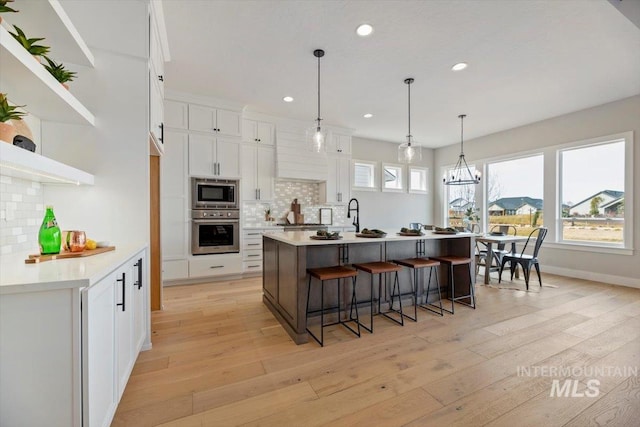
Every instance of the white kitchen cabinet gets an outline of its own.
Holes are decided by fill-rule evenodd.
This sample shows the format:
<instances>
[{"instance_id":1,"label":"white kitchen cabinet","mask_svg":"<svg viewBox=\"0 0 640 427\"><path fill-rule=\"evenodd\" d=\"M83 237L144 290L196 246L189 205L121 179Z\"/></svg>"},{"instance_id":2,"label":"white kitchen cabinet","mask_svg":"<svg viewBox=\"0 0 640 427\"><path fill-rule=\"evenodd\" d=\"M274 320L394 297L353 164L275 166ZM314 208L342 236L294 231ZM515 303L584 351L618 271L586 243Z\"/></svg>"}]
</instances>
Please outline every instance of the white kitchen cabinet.
<instances>
[{"instance_id":1,"label":"white kitchen cabinet","mask_svg":"<svg viewBox=\"0 0 640 427\"><path fill-rule=\"evenodd\" d=\"M332 154L351 155L351 151L352 137L349 135L342 134L334 132L331 132L328 140L327 149L327 153Z\"/></svg>"},{"instance_id":2,"label":"white kitchen cabinet","mask_svg":"<svg viewBox=\"0 0 640 427\"><path fill-rule=\"evenodd\" d=\"M189 278L189 264L187 259L179 259L175 260L164 260L162 264L162 278L163 282L166 281L185 279Z\"/></svg>"},{"instance_id":3,"label":"white kitchen cabinet","mask_svg":"<svg viewBox=\"0 0 640 427\"><path fill-rule=\"evenodd\" d=\"M189 208L188 155L188 145L189 137L187 133L167 130L165 140L165 152L161 159L160 191L161 195L161 244L163 261L181 259L185 260L188 255L188 212ZM186 271L183 277L189 276Z\"/></svg>"},{"instance_id":4,"label":"white kitchen cabinet","mask_svg":"<svg viewBox=\"0 0 640 427\"><path fill-rule=\"evenodd\" d=\"M165 62L160 40L159 30L153 3L150 8L149 34L149 132L151 139L152 154L159 155L163 155L164 123L164 62Z\"/></svg>"},{"instance_id":5,"label":"white kitchen cabinet","mask_svg":"<svg viewBox=\"0 0 640 427\"><path fill-rule=\"evenodd\" d=\"M241 116L239 112L190 104L188 111L188 116L189 130L214 133L218 135L241 137Z\"/></svg>"},{"instance_id":6,"label":"white kitchen cabinet","mask_svg":"<svg viewBox=\"0 0 640 427\"><path fill-rule=\"evenodd\" d=\"M170 100L164 100L165 123L166 127L176 129L188 130L188 105L187 103Z\"/></svg>"},{"instance_id":7,"label":"white kitchen cabinet","mask_svg":"<svg viewBox=\"0 0 640 427\"><path fill-rule=\"evenodd\" d=\"M239 274L242 272L242 257L238 254L223 254L219 255L205 255L189 260L189 278L209 277L226 275Z\"/></svg>"},{"instance_id":8,"label":"white kitchen cabinet","mask_svg":"<svg viewBox=\"0 0 640 427\"><path fill-rule=\"evenodd\" d=\"M109 426L138 354L149 337L149 313L146 259L146 250L140 245L128 247L124 245L115 251L89 257L55 261L29 266L11 264L15 274L4 278L0 288L0 406L0 426ZM119 280L123 273L126 279L125 288ZM117 304L122 303L123 289L125 309ZM4 258L2 268L9 268Z\"/></svg>"},{"instance_id":9,"label":"white kitchen cabinet","mask_svg":"<svg viewBox=\"0 0 640 427\"><path fill-rule=\"evenodd\" d=\"M265 230L263 229L258 229L252 228L243 230L242 241L242 249L243 271L245 273L262 273L263 261L262 249L263 243L262 236Z\"/></svg>"},{"instance_id":10,"label":"white kitchen cabinet","mask_svg":"<svg viewBox=\"0 0 640 427\"><path fill-rule=\"evenodd\" d=\"M271 123L247 119L242 119L242 141L247 142L269 145L274 145L274 125Z\"/></svg>"},{"instance_id":11,"label":"white kitchen cabinet","mask_svg":"<svg viewBox=\"0 0 640 427\"><path fill-rule=\"evenodd\" d=\"M240 144L233 140L229 140L212 136L189 134L189 174L196 176L204 176L229 177L234 178L240 176Z\"/></svg>"},{"instance_id":12,"label":"white kitchen cabinet","mask_svg":"<svg viewBox=\"0 0 640 427\"><path fill-rule=\"evenodd\" d=\"M82 312L83 334L83 387L84 391L83 408L83 424L90 426L103 426L108 425L114 414L119 400L117 383L116 328L116 273L114 272L83 293L83 308Z\"/></svg>"},{"instance_id":13,"label":"white kitchen cabinet","mask_svg":"<svg viewBox=\"0 0 640 427\"><path fill-rule=\"evenodd\" d=\"M351 180L351 160L349 157L337 156L327 156L328 172L325 182L320 184L320 203L346 203L350 200Z\"/></svg>"},{"instance_id":14,"label":"white kitchen cabinet","mask_svg":"<svg viewBox=\"0 0 640 427\"><path fill-rule=\"evenodd\" d=\"M264 146L253 144L242 144L242 175L241 184L242 200L249 201L255 201L259 200L266 201L272 200L275 174L275 152L273 146Z\"/></svg>"}]
</instances>

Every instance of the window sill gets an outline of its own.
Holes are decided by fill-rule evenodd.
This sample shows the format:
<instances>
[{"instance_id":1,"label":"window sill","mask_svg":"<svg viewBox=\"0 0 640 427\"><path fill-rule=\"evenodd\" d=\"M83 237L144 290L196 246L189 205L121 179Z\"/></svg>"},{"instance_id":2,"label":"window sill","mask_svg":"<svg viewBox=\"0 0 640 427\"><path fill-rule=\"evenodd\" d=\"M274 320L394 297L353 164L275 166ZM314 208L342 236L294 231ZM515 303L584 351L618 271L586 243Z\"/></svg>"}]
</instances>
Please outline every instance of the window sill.
<instances>
[{"instance_id":1,"label":"window sill","mask_svg":"<svg viewBox=\"0 0 640 427\"><path fill-rule=\"evenodd\" d=\"M368 191L372 192L375 191L379 191L378 188L374 187L352 187L352 191Z\"/></svg>"},{"instance_id":2,"label":"window sill","mask_svg":"<svg viewBox=\"0 0 640 427\"><path fill-rule=\"evenodd\" d=\"M544 246L550 248L568 250L600 253L622 255L626 255L630 256L634 254L633 248L628 248L605 246L599 246L592 244L585 244L562 242L556 242L554 243L545 243Z\"/></svg>"}]
</instances>

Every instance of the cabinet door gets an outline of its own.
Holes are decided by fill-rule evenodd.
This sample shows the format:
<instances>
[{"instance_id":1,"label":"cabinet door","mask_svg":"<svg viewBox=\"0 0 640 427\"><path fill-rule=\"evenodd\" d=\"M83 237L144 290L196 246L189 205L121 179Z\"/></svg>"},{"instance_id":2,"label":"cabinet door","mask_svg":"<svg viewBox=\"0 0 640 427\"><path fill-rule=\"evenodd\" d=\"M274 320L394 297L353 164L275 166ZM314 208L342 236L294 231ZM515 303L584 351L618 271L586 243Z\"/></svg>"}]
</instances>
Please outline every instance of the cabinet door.
<instances>
[{"instance_id":1,"label":"cabinet door","mask_svg":"<svg viewBox=\"0 0 640 427\"><path fill-rule=\"evenodd\" d=\"M83 426L104 426L110 423L116 408L118 400L118 396L116 384L115 321L115 310L116 306L115 291L115 272L82 293L82 334L83 406Z\"/></svg>"},{"instance_id":2,"label":"cabinet door","mask_svg":"<svg viewBox=\"0 0 640 427\"><path fill-rule=\"evenodd\" d=\"M150 100L149 113L150 117L149 128L150 133L154 136L156 141L160 144L164 143L163 126L163 103L161 90L157 82L152 74L150 74Z\"/></svg>"},{"instance_id":3,"label":"cabinet door","mask_svg":"<svg viewBox=\"0 0 640 427\"><path fill-rule=\"evenodd\" d=\"M326 192L324 201L327 203L334 203L339 202L338 189L338 163L336 157L327 157L328 164L328 171L325 184Z\"/></svg>"},{"instance_id":4,"label":"cabinet door","mask_svg":"<svg viewBox=\"0 0 640 427\"><path fill-rule=\"evenodd\" d=\"M242 142L249 142L253 143L257 142L257 122L253 120L246 119L242 119Z\"/></svg>"},{"instance_id":5,"label":"cabinet door","mask_svg":"<svg viewBox=\"0 0 640 427\"><path fill-rule=\"evenodd\" d=\"M228 136L241 136L241 117L240 113L234 111L218 109L216 112L216 125L217 133Z\"/></svg>"},{"instance_id":6,"label":"cabinet door","mask_svg":"<svg viewBox=\"0 0 640 427\"><path fill-rule=\"evenodd\" d=\"M351 184L351 163L350 158L342 157L338 157L336 162L337 170L337 186L338 202L344 203L348 202L350 198Z\"/></svg>"},{"instance_id":7,"label":"cabinet door","mask_svg":"<svg viewBox=\"0 0 640 427\"><path fill-rule=\"evenodd\" d=\"M247 201L255 201L257 198L257 178L256 174L257 168L257 153L255 145L243 144L241 150L242 169L241 186L241 199Z\"/></svg>"},{"instance_id":8,"label":"cabinet door","mask_svg":"<svg viewBox=\"0 0 640 427\"><path fill-rule=\"evenodd\" d=\"M189 104L188 113L188 119L189 129L191 130L207 132L215 132L216 127L215 118L216 110L212 108Z\"/></svg>"},{"instance_id":9,"label":"cabinet door","mask_svg":"<svg viewBox=\"0 0 640 427\"><path fill-rule=\"evenodd\" d=\"M188 107L186 103L178 102L177 101L165 100L164 103L164 110L165 124L167 127L179 129L188 129Z\"/></svg>"},{"instance_id":10,"label":"cabinet door","mask_svg":"<svg viewBox=\"0 0 640 427\"><path fill-rule=\"evenodd\" d=\"M216 159L218 166L217 176L225 177L238 177L240 174L240 144L236 142L218 138L216 142Z\"/></svg>"},{"instance_id":11,"label":"cabinet door","mask_svg":"<svg viewBox=\"0 0 640 427\"><path fill-rule=\"evenodd\" d=\"M257 142L261 144L270 145L274 145L274 125L270 123L262 122L257 122L256 127L256 134Z\"/></svg>"},{"instance_id":12,"label":"cabinet door","mask_svg":"<svg viewBox=\"0 0 640 427\"><path fill-rule=\"evenodd\" d=\"M189 175L208 176L214 175L214 170L215 154L214 156L215 139L213 136L189 135Z\"/></svg>"},{"instance_id":13,"label":"cabinet door","mask_svg":"<svg viewBox=\"0 0 640 427\"><path fill-rule=\"evenodd\" d=\"M133 347L133 362L134 364L138 354L141 349L144 342L147 328L147 323L148 315L145 302L148 289L144 275L145 261L144 253L139 253L137 260L132 261L133 265L132 271L133 275L131 282L132 292L133 328L133 339L132 343Z\"/></svg>"},{"instance_id":14,"label":"cabinet door","mask_svg":"<svg viewBox=\"0 0 640 427\"><path fill-rule=\"evenodd\" d=\"M188 190L188 134L171 131L165 131L164 155L161 158L161 174L160 181L162 197L182 197L187 198Z\"/></svg>"},{"instance_id":15,"label":"cabinet door","mask_svg":"<svg viewBox=\"0 0 640 427\"><path fill-rule=\"evenodd\" d=\"M116 305L115 310L116 324L117 386L118 394L118 398L122 395L134 362L133 355L133 302L132 298L133 290L133 276L131 266L125 265L116 272L115 285L115 291Z\"/></svg>"},{"instance_id":16,"label":"cabinet door","mask_svg":"<svg viewBox=\"0 0 640 427\"><path fill-rule=\"evenodd\" d=\"M255 148L257 153L256 172L256 186L258 189L258 196L260 200L268 201L273 199L273 190L275 174L275 152L273 146L259 146Z\"/></svg>"}]
</instances>

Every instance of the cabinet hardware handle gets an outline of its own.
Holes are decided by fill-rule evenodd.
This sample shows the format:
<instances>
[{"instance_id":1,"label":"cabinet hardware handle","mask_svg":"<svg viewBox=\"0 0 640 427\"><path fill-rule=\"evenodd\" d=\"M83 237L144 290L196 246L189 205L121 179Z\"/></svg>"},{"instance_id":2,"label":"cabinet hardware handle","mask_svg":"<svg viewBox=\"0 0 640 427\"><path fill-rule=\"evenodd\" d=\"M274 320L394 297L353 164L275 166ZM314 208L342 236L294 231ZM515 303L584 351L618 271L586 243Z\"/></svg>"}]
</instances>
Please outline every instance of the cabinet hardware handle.
<instances>
[{"instance_id":1,"label":"cabinet hardware handle","mask_svg":"<svg viewBox=\"0 0 640 427\"><path fill-rule=\"evenodd\" d=\"M261 189L258 189L258 199L261 200Z\"/></svg>"},{"instance_id":2,"label":"cabinet hardware handle","mask_svg":"<svg viewBox=\"0 0 640 427\"><path fill-rule=\"evenodd\" d=\"M217 164L217 174L219 175L221 174L220 170L221 172L221 167L219 161Z\"/></svg>"},{"instance_id":3,"label":"cabinet hardware handle","mask_svg":"<svg viewBox=\"0 0 640 427\"><path fill-rule=\"evenodd\" d=\"M246 256L250 257L258 257L261 255L257 254L250 254Z\"/></svg>"},{"instance_id":4,"label":"cabinet hardware handle","mask_svg":"<svg viewBox=\"0 0 640 427\"><path fill-rule=\"evenodd\" d=\"M160 130L160 133L161 135L159 139L161 143L163 143L164 135L164 124L162 123L161 122L159 126Z\"/></svg>"},{"instance_id":5,"label":"cabinet hardware handle","mask_svg":"<svg viewBox=\"0 0 640 427\"><path fill-rule=\"evenodd\" d=\"M248 268L256 268L260 267L260 265L249 265Z\"/></svg>"},{"instance_id":6,"label":"cabinet hardware handle","mask_svg":"<svg viewBox=\"0 0 640 427\"><path fill-rule=\"evenodd\" d=\"M158 80L163 82L164 80L164 79L163 75L158 75Z\"/></svg>"},{"instance_id":7,"label":"cabinet hardware handle","mask_svg":"<svg viewBox=\"0 0 640 427\"><path fill-rule=\"evenodd\" d=\"M248 243L247 246L258 246L261 244L259 243Z\"/></svg>"},{"instance_id":8,"label":"cabinet hardware handle","mask_svg":"<svg viewBox=\"0 0 640 427\"><path fill-rule=\"evenodd\" d=\"M210 269L222 268L225 266L221 265L217 265L219 266L210 266Z\"/></svg>"},{"instance_id":9,"label":"cabinet hardware handle","mask_svg":"<svg viewBox=\"0 0 640 427\"><path fill-rule=\"evenodd\" d=\"M136 283L133 284L136 285L137 285L137 289L140 290L142 287L142 265L143 263L142 258L138 258L140 259L133 265L138 268L138 279Z\"/></svg>"},{"instance_id":10,"label":"cabinet hardware handle","mask_svg":"<svg viewBox=\"0 0 640 427\"><path fill-rule=\"evenodd\" d=\"M125 274L123 271L122 276L122 278L115 281L123 283L122 284L122 303L117 303L117 306L121 306L123 313L126 309L125 308L125 291L126 293L125 284L126 280L125 279Z\"/></svg>"},{"instance_id":11,"label":"cabinet hardware handle","mask_svg":"<svg viewBox=\"0 0 640 427\"><path fill-rule=\"evenodd\" d=\"M250 236L255 235L259 235L262 233L247 233L247 235L252 235Z\"/></svg>"}]
</instances>

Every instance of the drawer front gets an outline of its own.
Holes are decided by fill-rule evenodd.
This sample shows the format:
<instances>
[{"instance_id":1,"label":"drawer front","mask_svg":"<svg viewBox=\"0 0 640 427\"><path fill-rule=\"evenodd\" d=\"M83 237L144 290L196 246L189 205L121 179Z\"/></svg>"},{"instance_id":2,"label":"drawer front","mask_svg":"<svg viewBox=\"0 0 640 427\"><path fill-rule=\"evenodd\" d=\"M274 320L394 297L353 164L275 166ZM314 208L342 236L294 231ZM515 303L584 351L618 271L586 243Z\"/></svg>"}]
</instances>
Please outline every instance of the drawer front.
<instances>
[{"instance_id":1,"label":"drawer front","mask_svg":"<svg viewBox=\"0 0 640 427\"><path fill-rule=\"evenodd\" d=\"M176 260L164 261L162 264L162 280L170 280L185 279L189 277L189 262L185 259L183 260Z\"/></svg>"},{"instance_id":2,"label":"drawer front","mask_svg":"<svg viewBox=\"0 0 640 427\"><path fill-rule=\"evenodd\" d=\"M262 249L245 249L247 250L243 250L243 261L262 260Z\"/></svg>"},{"instance_id":3,"label":"drawer front","mask_svg":"<svg viewBox=\"0 0 640 427\"><path fill-rule=\"evenodd\" d=\"M263 261L261 260L251 260L247 261L243 261L243 272L246 273L254 272L258 273L262 273L263 265Z\"/></svg>"},{"instance_id":4,"label":"drawer front","mask_svg":"<svg viewBox=\"0 0 640 427\"><path fill-rule=\"evenodd\" d=\"M248 239L255 239L262 240L262 235L264 230L260 229L253 229L249 230L243 230L243 236L245 240Z\"/></svg>"},{"instance_id":5,"label":"drawer front","mask_svg":"<svg viewBox=\"0 0 640 427\"><path fill-rule=\"evenodd\" d=\"M234 255L233 257L223 256L218 256L208 257L204 259L189 260L189 277L191 278L238 274L242 272L242 259L240 255Z\"/></svg>"},{"instance_id":6,"label":"drawer front","mask_svg":"<svg viewBox=\"0 0 640 427\"><path fill-rule=\"evenodd\" d=\"M246 239L243 241L243 245L242 245L244 250L255 250L262 249L262 238L258 239Z\"/></svg>"}]
</instances>

